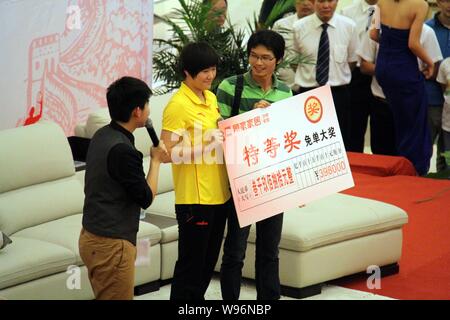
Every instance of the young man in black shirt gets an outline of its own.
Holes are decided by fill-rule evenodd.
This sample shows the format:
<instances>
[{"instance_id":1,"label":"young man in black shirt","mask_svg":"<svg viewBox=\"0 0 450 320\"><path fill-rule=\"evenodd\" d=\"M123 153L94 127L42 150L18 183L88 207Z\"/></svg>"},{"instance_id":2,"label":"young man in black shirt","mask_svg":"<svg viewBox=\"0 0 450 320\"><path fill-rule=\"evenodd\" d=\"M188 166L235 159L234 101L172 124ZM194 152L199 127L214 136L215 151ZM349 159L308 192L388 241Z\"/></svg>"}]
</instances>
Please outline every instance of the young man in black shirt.
<instances>
[{"instance_id":1,"label":"young man in black shirt","mask_svg":"<svg viewBox=\"0 0 450 320\"><path fill-rule=\"evenodd\" d=\"M150 167L146 178L143 168L143 155L135 148L133 132L136 128L143 127L150 113L149 100L152 92L145 82L131 77L123 77L110 85L106 92L109 111L112 120L110 124L98 130L91 140L86 160L85 193L82 228L79 241L80 255L88 270L88 274L96 299L108 300L112 299L131 300L133 296L136 250L136 240L139 224L140 209L149 207L157 191L159 167L166 152L163 143L156 148L152 146Z\"/></svg>"}]
</instances>

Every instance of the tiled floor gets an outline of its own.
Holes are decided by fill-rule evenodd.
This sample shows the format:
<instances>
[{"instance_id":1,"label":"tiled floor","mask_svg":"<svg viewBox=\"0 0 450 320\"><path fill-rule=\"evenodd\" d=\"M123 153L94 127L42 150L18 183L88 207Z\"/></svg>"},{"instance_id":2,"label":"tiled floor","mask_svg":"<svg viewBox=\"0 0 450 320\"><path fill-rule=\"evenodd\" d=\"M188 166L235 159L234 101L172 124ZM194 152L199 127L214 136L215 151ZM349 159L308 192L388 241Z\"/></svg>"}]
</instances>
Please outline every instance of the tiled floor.
<instances>
[{"instance_id":1,"label":"tiled floor","mask_svg":"<svg viewBox=\"0 0 450 320\"><path fill-rule=\"evenodd\" d=\"M360 291L345 288L331 285L324 285L322 288L322 293L319 295L309 297L304 300L390 300L391 298ZM135 297L135 300L168 300L170 295L170 284L160 287L159 291L154 292ZM206 300L221 300L220 283L216 275L212 280L205 296ZM256 295L255 287L250 281L244 281L242 286L240 300L256 300ZM297 300L292 298L283 296L280 300Z\"/></svg>"}]
</instances>

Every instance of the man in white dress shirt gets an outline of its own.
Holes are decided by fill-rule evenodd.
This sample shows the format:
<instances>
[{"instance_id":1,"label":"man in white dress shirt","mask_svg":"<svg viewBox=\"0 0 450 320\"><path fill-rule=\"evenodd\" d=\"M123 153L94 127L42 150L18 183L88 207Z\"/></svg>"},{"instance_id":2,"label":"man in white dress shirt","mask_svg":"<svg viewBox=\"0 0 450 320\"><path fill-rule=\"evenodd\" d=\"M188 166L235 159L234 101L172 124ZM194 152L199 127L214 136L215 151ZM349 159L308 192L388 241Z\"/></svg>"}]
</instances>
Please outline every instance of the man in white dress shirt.
<instances>
[{"instance_id":1,"label":"man in white dress shirt","mask_svg":"<svg viewBox=\"0 0 450 320\"><path fill-rule=\"evenodd\" d=\"M357 66L352 72L352 78L349 89L351 99L350 110L350 115L351 127L349 147L348 151L363 152L364 148L364 139L368 121L370 104L372 97L370 86L371 82L371 77L360 72L359 60ZM359 41L360 44L364 36L367 36L367 32L371 18L375 9L374 7L378 0L356 0L353 4L342 9L341 14L352 19L355 23Z\"/></svg>"},{"instance_id":2,"label":"man in white dress shirt","mask_svg":"<svg viewBox=\"0 0 450 320\"><path fill-rule=\"evenodd\" d=\"M272 29L273 30L281 34L285 40L286 47L285 52L285 59L293 56L293 26L295 22L302 18L314 13L314 6L312 0L295 0L295 7L296 13L276 21ZM278 75L279 79L285 82L293 91L297 91L299 89L295 85L295 70L296 66L295 66L278 69Z\"/></svg>"},{"instance_id":3,"label":"man in white dress shirt","mask_svg":"<svg viewBox=\"0 0 450 320\"><path fill-rule=\"evenodd\" d=\"M348 86L351 80L351 71L356 65L358 59L356 53L358 42L356 24L351 19L335 13L338 0L314 0L314 7L315 13L294 23L294 50L298 53L309 57L317 64L299 64L296 71L295 82L300 88L298 94L326 84L331 86L333 98L344 143L347 149L350 138L350 98ZM328 43L328 46L322 44Z\"/></svg>"},{"instance_id":4,"label":"man in white dress shirt","mask_svg":"<svg viewBox=\"0 0 450 320\"><path fill-rule=\"evenodd\" d=\"M369 116L370 114L370 126L371 144L372 154L398 155L395 148L395 131L394 122L391 109L385 98L383 91L376 79L375 75L375 67L378 50L378 44L367 36L363 37L359 47L357 53L361 60L361 72L372 76L371 85L371 90L373 95L373 99L370 105ZM420 39L420 42L436 66L439 61L443 58L437 37L433 29L424 23ZM422 70L424 67L423 62L419 60L419 66Z\"/></svg>"}]
</instances>

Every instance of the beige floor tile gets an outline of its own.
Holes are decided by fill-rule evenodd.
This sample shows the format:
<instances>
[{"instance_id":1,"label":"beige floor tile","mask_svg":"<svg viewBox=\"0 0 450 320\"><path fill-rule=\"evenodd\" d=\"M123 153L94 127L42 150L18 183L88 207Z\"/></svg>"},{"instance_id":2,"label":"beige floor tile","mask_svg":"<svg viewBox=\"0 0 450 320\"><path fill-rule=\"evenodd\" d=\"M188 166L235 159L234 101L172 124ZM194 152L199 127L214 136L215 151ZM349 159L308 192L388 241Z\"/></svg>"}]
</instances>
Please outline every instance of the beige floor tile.
<instances>
[{"instance_id":1,"label":"beige floor tile","mask_svg":"<svg viewBox=\"0 0 450 320\"><path fill-rule=\"evenodd\" d=\"M330 285L324 285L322 288L322 294L306 298L304 300L391 300L392 298L361 291ZM135 300L168 300L170 296L170 284L161 287L159 291L154 292L135 297ZM214 277L206 293L205 298L207 300L221 300L220 283L218 277ZM248 281L244 281L241 290L240 300L256 300L256 292L254 284ZM282 296L280 300L298 300L293 298Z\"/></svg>"}]
</instances>

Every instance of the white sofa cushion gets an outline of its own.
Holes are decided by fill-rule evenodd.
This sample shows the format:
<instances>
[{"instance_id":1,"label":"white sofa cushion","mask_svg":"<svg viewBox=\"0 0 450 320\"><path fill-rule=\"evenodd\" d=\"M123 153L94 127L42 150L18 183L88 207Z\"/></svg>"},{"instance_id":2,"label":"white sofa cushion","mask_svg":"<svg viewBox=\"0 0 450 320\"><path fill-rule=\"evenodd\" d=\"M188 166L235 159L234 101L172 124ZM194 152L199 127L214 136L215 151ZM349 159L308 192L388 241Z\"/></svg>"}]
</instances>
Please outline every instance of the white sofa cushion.
<instances>
[{"instance_id":1,"label":"white sofa cushion","mask_svg":"<svg viewBox=\"0 0 450 320\"><path fill-rule=\"evenodd\" d=\"M73 161L69 144L62 130L57 124L47 121L43 121L33 125L0 131L0 145L2 149L0 153L0 193L2 193L23 187L71 176L75 174Z\"/></svg>"},{"instance_id":2,"label":"white sofa cushion","mask_svg":"<svg viewBox=\"0 0 450 320\"><path fill-rule=\"evenodd\" d=\"M79 236L82 226L81 222L82 220L82 214L76 214L70 216L34 226L20 231L14 234L14 237L18 237L43 241L63 247L71 251L76 257L75 263L78 265L82 265L83 263L79 254L78 242Z\"/></svg>"},{"instance_id":3,"label":"white sofa cushion","mask_svg":"<svg viewBox=\"0 0 450 320\"><path fill-rule=\"evenodd\" d=\"M162 123L163 113L166 106L172 97L174 92L170 92L165 94L156 96L156 95L151 97L150 100L150 117L154 126L156 133L160 133L162 129Z\"/></svg>"},{"instance_id":4,"label":"white sofa cushion","mask_svg":"<svg viewBox=\"0 0 450 320\"><path fill-rule=\"evenodd\" d=\"M96 110L90 114L89 115L86 123L85 130L86 138L92 138L96 131L100 128L106 125L110 122L110 117L108 108L102 108Z\"/></svg>"},{"instance_id":5,"label":"white sofa cushion","mask_svg":"<svg viewBox=\"0 0 450 320\"><path fill-rule=\"evenodd\" d=\"M149 135L146 129L144 128L137 128L133 133L133 134L135 138L135 145L136 149L140 151L143 155L145 157L149 157L150 155L150 149L152 145Z\"/></svg>"},{"instance_id":6,"label":"white sofa cushion","mask_svg":"<svg viewBox=\"0 0 450 320\"><path fill-rule=\"evenodd\" d=\"M76 265L82 265L83 263L79 254L78 240L82 225L82 214L78 214L41 224L30 228L25 229L13 235L17 237L40 240L58 245L68 249L76 255ZM158 244L161 238L161 231L152 224L141 222L139 226L138 238L149 238L152 246Z\"/></svg>"},{"instance_id":7,"label":"white sofa cushion","mask_svg":"<svg viewBox=\"0 0 450 320\"><path fill-rule=\"evenodd\" d=\"M84 197L82 186L74 174L72 177L39 184L30 186L0 194L0 229L9 235L26 228L57 219L82 212ZM36 167L37 171L40 168Z\"/></svg>"},{"instance_id":8,"label":"white sofa cushion","mask_svg":"<svg viewBox=\"0 0 450 320\"><path fill-rule=\"evenodd\" d=\"M173 242L178 240L179 233L178 232L178 224L174 224L174 225L160 230L162 235L161 240L161 244Z\"/></svg>"},{"instance_id":9,"label":"white sofa cushion","mask_svg":"<svg viewBox=\"0 0 450 320\"><path fill-rule=\"evenodd\" d=\"M76 260L75 255L72 251L57 245L50 243L33 239L29 239L12 236L12 244L4 249L0 251L0 289L61 272L65 272L68 266L74 264Z\"/></svg>"},{"instance_id":10,"label":"white sofa cushion","mask_svg":"<svg viewBox=\"0 0 450 320\"><path fill-rule=\"evenodd\" d=\"M151 245L152 246L156 245L156 244L160 243L161 239L162 236L161 231L158 227L150 223L145 222L141 221L139 224L139 231L137 237L139 239L147 238L150 239Z\"/></svg>"},{"instance_id":11,"label":"white sofa cushion","mask_svg":"<svg viewBox=\"0 0 450 320\"><path fill-rule=\"evenodd\" d=\"M173 190L173 182L172 169L171 164L161 164L160 167L160 171L158 179L158 194L164 193ZM150 161L151 157L144 157L143 160L143 169L145 173L147 173L149 169Z\"/></svg>"},{"instance_id":12,"label":"white sofa cushion","mask_svg":"<svg viewBox=\"0 0 450 320\"><path fill-rule=\"evenodd\" d=\"M43 121L33 125L6 130L0 132L0 144L2 151L0 155L0 229L9 235L28 227L81 212L84 196L81 184L76 180L74 165L69 144L61 128L53 122Z\"/></svg>"},{"instance_id":13,"label":"white sofa cushion","mask_svg":"<svg viewBox=\"0 0 450 320\"><path fill-rule=\"evenodd\" d=\"M341 194L335 194L308 204L302 208L297 208L287 211L284 215L282 238L280 244L280 248L296 251L307 251L312 249L318 247L389 230L399 228L408 222L408 217L405 211L395 206L378 201L352 196ZM253 225L249 237L249 242L255 243L256 238L256 231Z\"/></svg>"},{"instance_id":14,"label":"white sofa cushion","mask_svg":"<svg viewBox=\"0 0 450 320\"><path fill-rule=\"evenodd\" d=\"M111 120L108 109L98 109L89 114L87 121L85 125L79 125L77 130L75 133L80 135L83 134L81 137L91 139L94 135L97 130L109 124ZM138 150L143 153L144 156L149 156L150 151L151 143L147 130L144 128L137 128L133 133L135 140L135 145Z\"/></svg>"},{"instance_id":15,"label":"white sofa cushion","mask_svg":"<svg viewBox=\"0 0 450 320\"><path fill-rule=\"evenodd\" d=\"M165 216L173 218L176 218L175 209L175 192L173 191L169 191L167 192L158 194L151 205L146 211L149 213Z\"/></svg>"},{"instance_id":16,"label":"white sofa cushion","mask_svg":"<svg viewBox=\"0 0 450 320\"><path fill-rule=\"evenodd\" d=\"M75 134L81 137L91 139L97 130L103 127L111 122L108 109L98 109L89 114L87 121L85 125L78 125ZM144 128L137 128L133 133L135 140L135 145L138 150L147 158L150 154L150 149L152 145L147 130Z\"/></svg>"}]
</instances>

